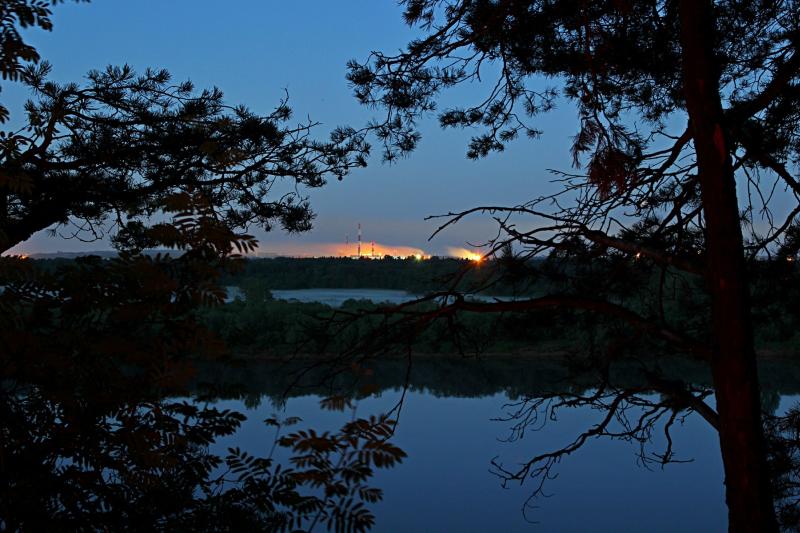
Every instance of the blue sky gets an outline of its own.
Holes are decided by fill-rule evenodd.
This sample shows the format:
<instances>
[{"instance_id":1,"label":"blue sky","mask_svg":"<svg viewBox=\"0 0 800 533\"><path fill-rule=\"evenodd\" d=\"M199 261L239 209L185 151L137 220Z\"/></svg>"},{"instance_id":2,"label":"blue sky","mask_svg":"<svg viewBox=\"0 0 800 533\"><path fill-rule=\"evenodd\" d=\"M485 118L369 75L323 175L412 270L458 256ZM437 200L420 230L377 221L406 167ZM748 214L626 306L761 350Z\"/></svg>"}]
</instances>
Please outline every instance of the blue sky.
<instances>
[{"instance_id":1,"label":"blue sky","mask_svg":"<svg viewBox=\"0 0 800 533\"><path fill-rule=\"evenodd\" d=\"M169 69L176 80L191 79L199 87L216 85L225 92L227 103L242 104L266 114L288 90L296 119L312 118L323 123L317 134L323 138L335 125L363 126L374 112L357 104L345 79L347 60L365 59L371 50L397 51L416 34L401 21L401 9L393 0L309 0L279 1L229 0L225 2L201 0L95 0L90 4L61 4L54 8L54 32L31 31L27 37L54 66L53 77L59 81L81 80L88 70L127 62L139 70L148 67ZM446 254L449 248L484 240L492 234L492 224L476 217L427 242L436 225L424 216L486 204L513 205L552 189L548 168L570 169L569 145L578 125L574 110L566 106L538 119L538 127L546 132L540 141L517 140L504 152L475 163L464 158L470 131L440 131L434 118L422 124L423 140L415 154L392 165L385 165L376 151L366 169L357 170L342 182L332 181L326 187L309 192L317 215L315 230L300 236L255 231L265 251L293 251L313 243L340 243L362 223L365 240L392 246L410 246L435 254ZM109 248L106 243L83 244L38 234L17 250L44 251ZM19 112L26 95L18 87L5 83L2 97L13 113ZM452 98L474 100L482 95L482 86L462 87Z\"/></svg>"}]
</instances>

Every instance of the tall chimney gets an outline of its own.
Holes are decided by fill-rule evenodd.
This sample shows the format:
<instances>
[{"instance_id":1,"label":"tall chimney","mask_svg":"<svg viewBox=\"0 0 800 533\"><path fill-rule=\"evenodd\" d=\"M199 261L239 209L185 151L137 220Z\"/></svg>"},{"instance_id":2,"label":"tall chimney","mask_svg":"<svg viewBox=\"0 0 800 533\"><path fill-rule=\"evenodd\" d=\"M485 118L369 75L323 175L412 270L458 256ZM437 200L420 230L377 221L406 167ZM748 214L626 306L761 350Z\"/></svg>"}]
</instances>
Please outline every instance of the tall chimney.
<instances>
[{"instance_id":1,"label":"tall chimney","mask_svg":"<svg viewBox=\"0 0 800 533\"><path fill-rule=\"evenodd\" d=\"M361 225L362 224L358 223L358 252L357 254L360 259L361 256L361 252L362 232Z\"/></svg>"}]
</instances>

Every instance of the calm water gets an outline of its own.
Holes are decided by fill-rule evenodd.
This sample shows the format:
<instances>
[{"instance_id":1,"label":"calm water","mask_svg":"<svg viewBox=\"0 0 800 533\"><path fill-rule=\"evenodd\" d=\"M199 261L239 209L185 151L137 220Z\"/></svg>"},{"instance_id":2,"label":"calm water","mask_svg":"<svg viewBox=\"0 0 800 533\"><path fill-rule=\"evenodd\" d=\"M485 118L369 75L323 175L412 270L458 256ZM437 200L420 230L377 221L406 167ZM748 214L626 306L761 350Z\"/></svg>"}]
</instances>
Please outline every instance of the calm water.
<instances>
[{"instance_id":1,"label":"calm water","mask_svg":"<svg viewBox=\"0 0 800 533\"><path fill-rule=\"evenodd\" d=\"M334 307L339 307L346 301L351 299L360 300L367 300L377 303L385 303L398 304L415 299L416 295L406 291L377 289L296 289L292 290L270 290L271 294L275 299L291 301L308 302L319 302ZM227 301L232 301L236 299L244 299L244 295L238 286L227 286Z\"/></svg>"},{"instance_id":2,"label":"calm water","mask_svg":"<svg viewBox=\"0 0 800 533\"><path fill-rule=\"evenodd\" d=\"M549 497L536 499L524 513L523 507L534 486L531 481L503 489L499 479L490 472L490 461L495 458L510 466L539 453L558 449L598 421L604 412L585 408L563 413L556 422L549 422L542 430L529 432L517 442L505 442L511 423L495 420L510 411L506 405L559 380L556 363L516 360L512 358L497 362L446 360L417 363L403 406L394 442L409 455L402 464L391 470L378 472L372 485L384 489L384 501L372 507L377 517L377 531L725 531L727 526L722 480L722 469L716 434L700 417L693 415L672 431L678 458L691 462L647 469L637 463L638 445L603 439L592 441L556 466L557 478L547 483ZM249 395L246 400L221 400L218 405L247 412L248 420L238 434L216 444L221 447L237 445L258 454L268 454L273 434L259 422L274 414L303 417L301 426L335 430L354 413L320 411L318 403L321 396L312 390L289 398L283 403L274 399L285 384L273 382L273 371L248 372ZM382 392L355 403L358 416L381 413L391 408L401 397L402 374L396 362L394 368L385 369L377 379ZM797 383L795 366L789 373L779 368L766 372L779 381L769 385L773 409L781 410L797 399L795 390L785 383ZM649 449L661 451L658 438Z\"/></svg>"},{"instance_id":3,"label":"calm water","mask_svg":"<svg viewBox=\"0 0 800 533\"><path fill-rule=\"evenodd\" d=\"M648 470L636 465L636 448L625 443L596 441L560 463L558 478L548 483L549 497L535 500L536 509L521 510L533 485L529 483L504 489L489 469L491 459L497 456L510 464L532 454L562 445L598 417L589 412L578 412L537 433L526 436L521 442L504 443L499 440L508 434L504 424L491 419L502 414L502 405L509 399L501 394L479 398L438 397L430 393L414 392L407 396L394 442L409 455L402 464L391 470L378 472L372 485L384 489L384 500L373 508L377 518L377 531L725 531L726 524L721 465L714 433L695 417L676 432L684 457L696 459L693 463L669 465L665 469ZM218 444L222 446L236 445L266 455L271 445L270 433L258 422L280 410L269 402L248 411L241 402L225 401L220 406L246 410L249 420L236 437ZM317 396L293 398L285 405L285 413L302 417L307 426L337 428L347 415L319 411ZM380 412L396 400L397 393L385 393L382 399L359 402L358 413Z\"/></svg>"},{"instance_id":4,"label":"calm water","mask_svg":"<svg viewBox=\"0 0 800 533\"><path fill-rule=\"evenodd\" d=\"M351 299L358 300L367 300L377 303L383 303L398 304L415 299L416 295L405 291L378 289L299 289L295 290L271 290L274 299L287 300L294 300L302 302L319 302L334 307L339 307L346 301Z\"/></svg>"},{"instance_id":5,"label":"calm water","mask_svg":"<svg viewBox=\"0 0 800 533\"><path fill-rule=\"evenodd\" d=\"M407 291L382 289L336 288L313 288L309 289L271 290L271 294L275 299L282 300L304 302L318 302L334 307L340 307L346 300L366 300L377 303L399 304L413 300L421 296ZM236 299L244 299L244 294L237 286L227 286L227 301L232 301ZM467 298L486 301L493 300L509 300L514 298L504 296L472 295Z\"/></svg>"}]
</instances>

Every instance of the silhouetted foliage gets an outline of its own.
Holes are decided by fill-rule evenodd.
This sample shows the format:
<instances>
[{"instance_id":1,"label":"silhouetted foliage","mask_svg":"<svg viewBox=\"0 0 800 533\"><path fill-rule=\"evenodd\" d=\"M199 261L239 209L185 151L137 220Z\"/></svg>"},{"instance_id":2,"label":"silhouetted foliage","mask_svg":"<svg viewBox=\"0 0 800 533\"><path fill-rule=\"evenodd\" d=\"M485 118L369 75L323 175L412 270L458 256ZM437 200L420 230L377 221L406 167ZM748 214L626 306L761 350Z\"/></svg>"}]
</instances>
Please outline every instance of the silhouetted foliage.
<instances>
[{"instance_id":1,"label":"silhouetted foliage","mask_svg":"<svg viewBox=\"0 0 800 533\"><path fill-rule=\"evenodd\" d=\"M350 61L348 75L358 101L386 112L371 124L389 161L412 152L420 140L417 121L437 110L448 89L467 83L482 83L487 96L463 107L445 107L437 114L442 127L479 128L468 147L466 156L477 159L499 151L520 135L539 136L535 118L563 102L578 110L579 126L570 150L577 171L556 173L564 187L553 195L526 200L510 206L487 205L448 215L439 231L473 213L493 214L500 228L491 250L497 252L515 243L524 258L553 254L571 262L574 293L545 295L514 306L445 300L449 311L495 312L569 306L604 313L708 361L713 369L731 531L770 531L776 529L764 448L746 261L775 253L792 262L800 202L800 181L792 174L800 155L800 71L798 3L794 1L746 2L735 0L551 1L405 0L404 20L424 33L397 53L372 52L366 62ZM709 298L698 316L705 339L680 328L663 309L669 278L677 270ZM662 280L650 307L636 307L642 299L620 300L597 283L607 281L621 288L641 276ZM616 263L617 277L594 279L596 262ZM772 192L783 188L787 209Z\"/></svg>"},{"instance_id":2,"label":"silhouetted foliage","mask_svg":"<svg viewBox=\"0 0 800 533\"><path fill-rule=\"evenodd\" d=\"M223 302L225 292L216 285L221 273L237 267L236 249L247 250L253 246L252 237L225 232L205 202L194 196L179 196L169 204L180 212L171 223L158 223L144 233L162 246L168 241L185 252L176 257L125 252L111 261L89 256L46 271L19 257L3 257L0 264L4 289L0 297L0 343L2 347L2 442L0 523L4 529L181 529L215 531L295 530L319 521L332 528L362 531L372 526L374 519L366 506L380 499L381 491L366 485L375 468L389 468L404 457L403 452L387 442L394 423L384 417L350 422L337 433L318 433L307 429L278 439L277 444L291 451L292 468L283 467L270 457L258 458L234 448L223 458L210 450L216 439L234 433L244 419L241 414L183 400L195 371L193 361L220 357L224 346L197 320L199 309Z\"/></svg>"},{"instance_id":3,"label":"silhouetted foliage","mask_svg":"<svg viewBox=\"0 0 800 533\"><path fill-rule=\"evenodd\" d=\"M51 5L60 4L62 0L7 0L0 4L0 76L4 80L18 81L21 77L25 66L37 63L40 59L38 52L35 48L24 40L20 32L32 28L49 31L53 29ZM8 109L0 104L0 123L6 121L9 117ZM90 0L74 0L77 2Z\"/></svg>"},{"instance_id":4,"label":"silhouetted foliage","mask_svg":"<svg viewBox=\"0 0 800 533\"><path fill-rule=\"evenodd\" d=\"M226 106L218 89L196 92L191 82L173 83L168 71L151 69L138 76L128 65L89 73L87 87L48 81L49 64L24 69L22 79L37 99L26 104L28 127L21 132L5 132L2 137L2 163L5 206L0 227L3 251L54 224L73 223L77 235L86 232L86 238L95 237L109 217L120 227L115 239L120 245L148 246L153 243L140 240L142 221L159 212L174 192L201 190L220 220L234 228L257 224L267 229L277 221L289 232L309 229L313 214L300 189L324 185L326 175L343 176L354 166L363 166L367 147L360 135L347 128L336 129L327 143L309 138L313 122L290 127L291 110L283 100L270 115L257 116L242 106ZM279 197L269 193L280 181L287 181L292 189Z\"/></svg>"},{"instance_id":5,"label":"silhouetted foliage","mask_svg":"<svg viewBox=\"0 0 800 533\"><path fill-rule=\"evenodd\" d=\"M788 531L800 531L800 412L796 406L783 416L767 416L765 421L766 425L769 458L774 480L773 484L777 502L776 509L781 529Z\"/></svg>"},{"instance_id":6,"label":"silhouetted foliage","mask_svg":"<svg viewBox=\"0 0 800 533\"><path fill-rule=\"evenodd\" d=\"M88 257L41 268L19 255L0 258L0 530L134 530L265 531L311 529L317 523L336 530L365 531L375 523L368 507L383 495L368 483L375 469L393 467L405 454L387 441L395 423L386 417L356 419L332 434L305 429L275 439L275 446L288 450L291 466L234 448L224 457L213 449L216 439L236 432L245 416L191 399L189 386L197 362L222 357L225 347L198 319L200 312L225 301L219 277L240 267L241 254L254 251L257 242L245 232L252 223L267 229L278 222L286 231L306 231L314 218L303 190L323 185L329 176L340 178L354 167L363 166L368 147L359 133L347 128L335 129L327 142L311 138L314 122L291 125L291 111L285 99L266 117L225 103L218 88L196 91L190 81L175 83L165 70L146 70L138 75L128 65L89 72L85 85L50 81L50 67L22 37L24 28L52 29L50 2L33 0L0 3L0 73L31 90L23 127L0 132L0 251L5 252L38 231L72 225L69 236L96 240L109 230L120 255L111 259ZM169 248L168 254L142 254L147 247ZM282 427L298 421L269 419L266 425ZM9 115L0 107L0 122Z\"/></svg>"}]
</instances>

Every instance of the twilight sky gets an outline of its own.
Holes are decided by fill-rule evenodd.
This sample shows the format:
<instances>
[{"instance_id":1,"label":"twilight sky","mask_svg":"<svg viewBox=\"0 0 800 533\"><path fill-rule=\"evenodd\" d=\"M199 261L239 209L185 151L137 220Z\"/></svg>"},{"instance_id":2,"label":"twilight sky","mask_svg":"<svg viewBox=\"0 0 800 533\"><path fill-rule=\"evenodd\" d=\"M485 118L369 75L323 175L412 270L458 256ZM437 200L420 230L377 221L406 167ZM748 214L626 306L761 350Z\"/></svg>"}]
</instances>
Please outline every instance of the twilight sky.
<instances>
[{"instance_id":1,"label":"twilight sky","mask_svg":"<svg viewBox=\"0 0 800 533\"><path fill-rule=\"evenodd\" d=\"M220 0L95 0L90 4L64 4L54 7L54 32L30 31L27 38L54 67L52 78L58 81L79 81L88 70L127 62L139 71L149 66L168 69L176 81L190 79L200 88L215 85L223 89L228 104L245 104L256 112L267 113L288 90L297 121L307 118L322 122L316 135L324 138L335 125L363 126L375 112L357 104L345 79L347 60L364 60L371 50L393 51L402 47L416 34L401 20L401 8L392 0L296 0L290 1ZM566 106L538 119L537 126L546 133L538 141L518 140L501 153L477 162L465 159L469 131L439 130L434 117L422 125L423 140L415 154L392 165L382 164L379 149L374 152L368 166L309 194L318 216L314 230L301 236L255 231L264 252L321 255L344 243L346 233L354 241L357 222L363 225L364 241L376 241L379 250L391 253L393 248L409 247L440 256L492 236L493 224L480 217L468 220L427 242L436 225L424 217L479 205L513 205L553 189L547 168L570 169L569 146L578 124L574 110ZM19 253L109 249L107 242L86 243L50 237L42 232L14 250ZM27 94L14 84L4 83L2 97L13 114L19 115ZM478 99L486 88L475 85L446 94L441 107Z\"/></svg>"}]
</instances>

